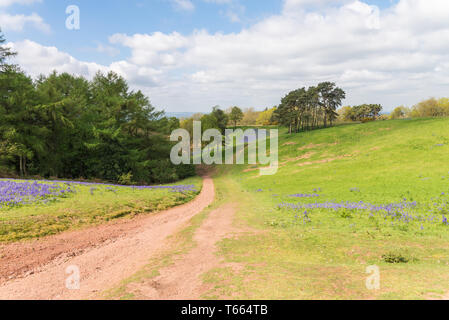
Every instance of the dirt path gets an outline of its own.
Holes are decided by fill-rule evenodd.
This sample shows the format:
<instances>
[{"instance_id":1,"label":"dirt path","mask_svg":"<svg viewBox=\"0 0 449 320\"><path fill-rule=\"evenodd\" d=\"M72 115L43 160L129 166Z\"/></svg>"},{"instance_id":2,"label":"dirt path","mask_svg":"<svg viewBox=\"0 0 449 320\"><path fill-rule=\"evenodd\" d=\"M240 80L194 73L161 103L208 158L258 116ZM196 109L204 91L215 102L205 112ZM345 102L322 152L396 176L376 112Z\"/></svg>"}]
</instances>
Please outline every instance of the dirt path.
<instances>
[{"instance_id":1,"label":"dirt path","mask_svg":"<svg viewBox=\"0 0 449 320\"><path fill-rule=\"evenodd\" d=\"M86 299L93 298L100 292L118 284L121 280L132 275L147 263L152 254L163 246L167 237L175 233L195 215L213 202L215 196L213 180L205 177L201 194L192 202L157 214L153 216L143 218L127 223L93 228L86 230L62 235L24 246L16 245L17 255L13 253L13 247L8 248L3 247L0 253L2 267L9 253L10 261L4 270L10 270L16 263L16 269L27 270L32 265L42 264L42 259L49 259L48 263L34 270L30 270L23 278L17 276L18 272L12 274L13 279L5 282L0 286L0 299ZM80 270L80 290L70 290L66 288L66 279L71 275L66 272L68 267L74 267ZM71 248L67 254L66 249Z\"/></svg>"},{"instance_id":2,"label":"dirt path","mask_svg":"<svg viewBox=\"0 0 449 320\"><path fill-rule=\"evenodd\" d=\"M216 243L226 237L231 237L240 231L232 226L233 218L235 211L233 204L228 203L211 212L206 220L195 233L194 239L196 243L196 247L176 260L174 264L159 271L159 276L139 283L132 283L127 286L127 293L133 293L137 299L166 300L186 300L199 299L209 289L207 285L204 285L201 276L206 272L218 266L240 267L236 265L225 264L216 256Z\"/></svg>"}]
</instances>

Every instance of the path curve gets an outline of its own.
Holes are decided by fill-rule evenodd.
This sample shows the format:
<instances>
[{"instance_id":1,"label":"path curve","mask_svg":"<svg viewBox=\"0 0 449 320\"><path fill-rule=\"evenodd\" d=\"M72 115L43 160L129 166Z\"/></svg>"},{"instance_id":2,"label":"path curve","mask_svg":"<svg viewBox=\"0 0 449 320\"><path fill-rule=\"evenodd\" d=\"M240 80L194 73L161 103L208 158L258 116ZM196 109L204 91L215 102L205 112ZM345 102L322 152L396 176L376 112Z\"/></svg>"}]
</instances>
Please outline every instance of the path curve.
<instances>
[{"instance_id":1,"label":"path curve","mask_svg":"<svg viewBox=\"0 0 449 320\"><path fill-rule=\"evenodd\" d=\"M100 292L115 286L122 280L132 275L144 266L152 255L164 246L167 237L176 233L181 228L194 216L200 212L214 201L215 195L213 179L205 177L200 195L191 202L139 220L140 225L135 232L91 248L86 249L77 256L55 259L35 272L30 273L24 277L11 280L4 283L0 286L0 299L85 299L94 298ZM80 290L70 290L66 288L66 281L72 271L78 267L80 273ZM73 269L66 269L69 267L76 267Z\"/></svg>"}]
</instances>

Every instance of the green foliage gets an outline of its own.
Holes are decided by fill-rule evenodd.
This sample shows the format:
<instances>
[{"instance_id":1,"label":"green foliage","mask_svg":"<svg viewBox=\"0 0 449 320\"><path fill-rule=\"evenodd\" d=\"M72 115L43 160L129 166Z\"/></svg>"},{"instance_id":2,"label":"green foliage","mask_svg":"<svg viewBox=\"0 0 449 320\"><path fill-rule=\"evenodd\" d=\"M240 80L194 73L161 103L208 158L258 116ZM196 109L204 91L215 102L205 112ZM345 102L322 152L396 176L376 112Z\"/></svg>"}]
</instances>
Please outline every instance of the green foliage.
<instances>
[{"instance_id":1,"label":"green foliage","mask_svg":"<svg viewBox=\"0 0 449 320\"><path fill-rule=\"evenodd\" d=\"M118 183L122 185L133 185L132 176L132 172L128 172L130 173L120 175L118 179Z\"/></svg>"},{"instance_id":2,"label":"green foliage","mask_svg":"<svg viewBox=\"0 0 449 320\"><path fill-rule=\"evenodd\" d=\"M106 74L98 73L92 81L65 73L61 74L53 73L48 76L42 76L34 82L17 67L3 64L5 58L12 55L9 49L0 46L0 63L2 67L0 74L0 167L5 168L12 174L17 174L21 176L36 175L45 177L102 179L116 183L130 172L134 181L141 184L169 182L193 173L193 167L189 169L174 166L169 161L172 144L168 140L168 135L181 124L178 119L164 117L163 112L156 111L146 96L140 91L131 91L125 79L112 72ZM0 45L4 40L0 36Z\"/></svg>"},{"instance_id":3,"label":"green foliage","mask_svg":"<svg viewBox=\"0 0 449 320\"><path fill-rule=\"evenodd\" d=\"M190 118L182 120L180 124L181 128L185 129L185 130L189 131L191 138L193 138L193 121L201 121L201 128L202 132L211 129L217 129L224 135L229 119L228 115L222 110L221 110L219 106L215 106L210 114L196 114Z\"/></svg>"},{"instance_id":4,"label":"green foliage","mask_svg":"<svg viewBox=\"0 0 449 320\"><path fill-rule=\"evenodd\" d=\"M398 106L400 107L395 108L391 114L390 115L390 119L394 120L407 118L411 111L409 108L402 106Z\"/></svg>"},{"instance_id":5,"label":"green foliage","mask_svg":"<svg viewBox=\"0 0 449 320\"><path fill-rule=\"evenodd\" d=\"M410 257L405 253L401 251L391 251L383 255L382 256L382 260L387 263L395 264L402 263L407 263L410 261Z\"/></svg>"},{"instance_id":6,"label":"green foliage","mask_svg":"<svg viewBox=\"0 0 449 320\"><path fill-rule=\"evenodd\" d=\"M434 98L432 98L423 101L414 106L410 112L410 116L413 118L441 117L445 117L449 116L449 98L442 98L438 100Z\"/></svg>"},{"instance_id":7,"label":"green foliage","mask_svg":"<svg viewBox=\"0 0 449 320\"><path fill-rule=\"evenodd\" d=\"M345 106L343 107L336 112L339 114L339 121L342 122L348 122L352 121L351 119L351 115L352 107L350 106Z\"/></svg>"},{"instance_id":8,"label":"green foliage","mask_svg":"<svg viewBox=\"0 0 449 320\"><path fill-rule=\"evenodd\" d=\"M201 127L203 132L210 129L218 129L218 121L212 114L208 114L203 116L202 117L200 121L201 121Z\"/></svg>"},{"instance_id":9,"label":"green foliage","mask_svg":"<svg viewBox=\"0 0 449 320\"><path fill-rule=\"evenodd\" d=\"M431 99L424 100L420 102L411 108L400 106L394 109L390 115L390 119L420 118L445 117L449 117L449 98L442 98L438 99L434 98L429 98Z\"/></svg>"},{"instance_id":10,"label":"green foliage","mask_svg":"<svg viewBox=\"0 0 449 320\"><path fill-rule=\"evenodd\" d=\"M346 95L344 91L337 87L335 83L327 82L322 82L317 87L303 88L292 91L283 98L280 105L274 112L271 120L289 128L289 133L304 131L321 127L326 127L334 122L338 117L337 109L341 104Z\"/></svg>"},{"instance_id":11,"label":"green foliage","mask_svg":"<svg viewBox=\"0 0 449 320\"><path fill-rule=\"evenodd\" d=\"M377 104L362 104L364 105L355 106L346 111L346 117L353 121L360 121L364 123L377 120L383 108L381 105Z\"/></svg>"},{"instance_id":12,"label":"green foliage","mask_svg":"<svg viewBox=\"0 0 449 320\"><path fill-rule=\"evenodd\" d=\"M1 32L1 28L0 30L0 71L3 71L8 65L6 64L6 60L10 57L11 57L17 54L14 52L8 47L3 46L3 45L5 42L5 40L3 35Z\"/></svg>"},{"instance_id":13,"label":"green foliage","mask_svg":"<svg viewBox=\"0 0 449 320\"><path fill-rule=\"evenodd\" d=\"M277 108L278 107L274 107L270 109L268 109L260 113L257 119L257 125L262 126L274 125L277 124L275 121L272 121L273 114Z\"/></svg>"},{"instance_id":14,"label":"green foliage","mask_svg":"<svg viewBox=\"0 0 449 320\"><path fill-rule=\"evenodd\" d=\"M232 109L229 115L229 120L234 124L234 128L236 127L238 122L242 120L244 115L242 110L239 108L235 106L236 107L232 107Z\"/></svg>"},{"instance_id":15,"label":"green foliage","mask_svg":"<svg viewBox=\"0 0 449 320\"><path fill-rule=\"evenodd\" d=\"M218 106L214 106L212 111L211 116L215 118L216 120L216 126L215 128L220 130L220 131L224 136L228 121L228 117L224 111L219 108L221 107Z\"/></svg>"}]
</instances>

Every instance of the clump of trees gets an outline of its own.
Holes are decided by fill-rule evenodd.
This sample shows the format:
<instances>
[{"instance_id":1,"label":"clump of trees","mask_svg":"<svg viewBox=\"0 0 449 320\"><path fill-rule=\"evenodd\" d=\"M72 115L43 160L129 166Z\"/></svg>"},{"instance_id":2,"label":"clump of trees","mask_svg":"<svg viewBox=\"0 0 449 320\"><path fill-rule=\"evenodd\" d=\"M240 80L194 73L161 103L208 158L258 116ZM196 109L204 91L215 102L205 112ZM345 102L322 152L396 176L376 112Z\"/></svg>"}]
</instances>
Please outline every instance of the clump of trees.
<instances>
[{"instance_id":1,"label":"clump of trees","mask_svg":"<svg viewBox=\"0 0 449 320\"><path fill-rule=\"evenodd\" d=\"M390 115L390 119L418 118L439 117L449 117L449 98L442 98L438 99L434 98L431 98L426 100L422 101L411 108L408 108L404 106L400 106L394 109Z\"/></svg>"},{"instance_id":2,"label":"clump of trees","mask_svg":"<svg viewBox=\"0 0 449 320\"><path fill-rule=\"evenodd\" d=\"M171 143L167 140L169 133L179 126L179 121L173 118L167 119L162 112L157 111L143 93L130 90L125 79L112 72L106 74L98 73L92 81L65 73L61 74L53 73L47 76L40 76L35 82L18 67L7 63L7 59L15 54L8 48L0 46L0 171L21 176L36 175L45 177L99 179L114 182L126 180L137 183L163 183L175 181L194 174L194 166L174 166L170 160ZM0 45L5 42L1 36Z\"/></svg>"},{"instance_id":3,"label":"clump of trees","mask_svg":"<svg viewBox=\"0 0 449 320\"><path fill-rule=\"evenodd\" d=\"M346 96L345 91L337 87L335 83L331 82L324 82L316 86L307 88L302 88L292 91L281 100L281 103L273 113L272 120L280 124L289 128L289 133L304 131L324 127L332 126L335 121L338 117L337 109L341 106L343 100Z\"/></svg>"},{"instance_id":4,"label":"clump of trees","mask_svg":"<svg viewBox=\"0 0 449 320\"><path fill-rule=\"evenodd\" d=\"M365 122L374 121L378 119L383 108L380 104L362 104L364 105L354 106L353 107L347 106L344 107L339 110L340 119L345 122L346 121L358 121Z\"/></svg>"}]
</instances>

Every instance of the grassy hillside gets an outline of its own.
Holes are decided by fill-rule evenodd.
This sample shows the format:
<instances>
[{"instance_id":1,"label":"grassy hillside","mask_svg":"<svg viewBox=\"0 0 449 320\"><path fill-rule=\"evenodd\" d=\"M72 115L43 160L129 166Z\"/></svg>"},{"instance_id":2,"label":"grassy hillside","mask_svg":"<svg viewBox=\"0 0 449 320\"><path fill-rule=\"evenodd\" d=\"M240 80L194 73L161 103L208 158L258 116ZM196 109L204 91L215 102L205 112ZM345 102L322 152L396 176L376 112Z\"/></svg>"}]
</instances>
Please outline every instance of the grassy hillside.
<instances>
[{"instance_id":1,"label":"grassy hillside","mask_svg":"<svg viewBox=\"0 0 449 320\"><path fill-rule=\"evenodd\" d=\"M389 121L347 125L294 135L282 134L280 142L280 170L275 176L260 176L256 168L249 166L222 167L217 177L217 186L231 200L239 205L237 224L245 224L260 231L255 234L223 241L220 245L222 255L228 262L242 263L242 270L228 268L210 271L205 277L205 281L216 286L206 297L294 299L359 298L428 298L449 292L449 226L447 220L449 216L449 119L423 119L407 121ZM366 268L373 265L379 266L381 274L381 290L367 290L365 283L367 277Z\"/></svg>"}]
</instances>

